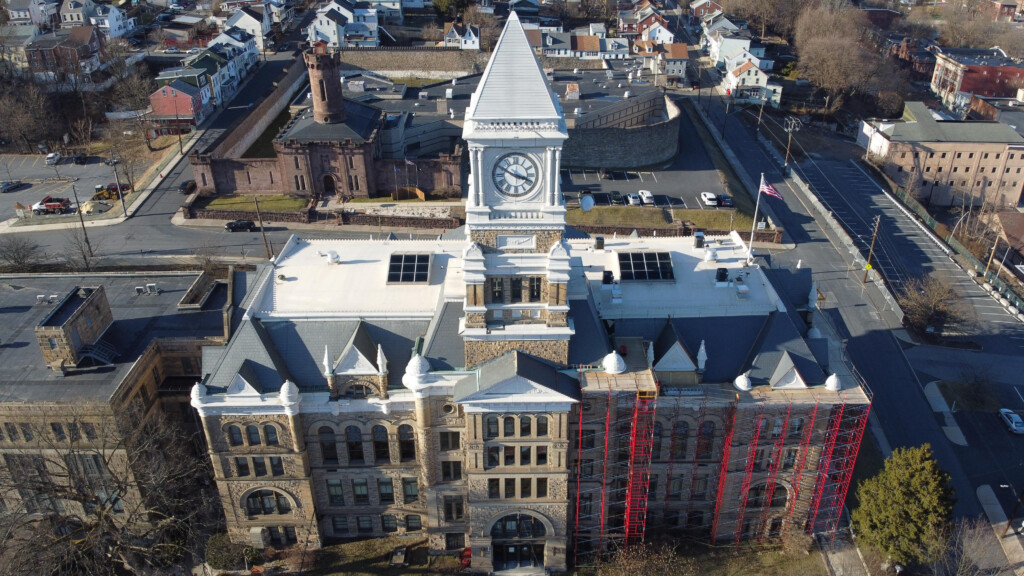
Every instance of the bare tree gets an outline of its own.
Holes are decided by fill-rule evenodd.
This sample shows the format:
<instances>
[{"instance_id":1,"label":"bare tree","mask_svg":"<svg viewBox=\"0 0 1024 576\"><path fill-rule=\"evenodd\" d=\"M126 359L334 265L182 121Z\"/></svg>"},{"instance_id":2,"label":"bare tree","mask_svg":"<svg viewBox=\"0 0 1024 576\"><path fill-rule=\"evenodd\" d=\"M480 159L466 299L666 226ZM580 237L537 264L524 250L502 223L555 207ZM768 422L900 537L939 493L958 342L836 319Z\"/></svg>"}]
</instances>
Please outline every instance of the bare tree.
<instances>
[{"instance_id":1,"label":"bare tree","mask_svg":"<svg viewBox=\"0 0 1024 576\"><path fill-rule=\"evenodd\" d=\"M137 405L114 413L70 407L58 422L47 424L22 424L17 431L28 447L18 452L4 453L0 484L8 508L0 518L0 557L4 573L14 576L43 574L58 575L166 574L171 567L186 568L203 537L220 513L216 498L202 487L209 476L208 462L194 451L183 430L153 411L145 416Z\"/></svg>"},{"instance_id":2,"label":"bare tree","mask_svg":"<svg viewBox=\"0 0 1024 576\"><path fill-rule=\"evenodd\" d=\"M428 22L422 29L422 38L427 41L438 42L442 40L443 36L443 32L437 24L433 22Z\"/></svg>"},{"instance_id":3,"label":"bare tree","mask_svg":"<svg viewBox=\"0 0 1024 576\"><path fill-rule=\"evenodd\" d=\"M603 563L597 572L598 576L633 576L653 574L668 576L696 576L698 572L692 560L676 554L672 546L666 544L659 546L651 544L638 544L621 548L616 552L611 562Z\"/></svg>"},{"instance_id":4,"label":"bare tree","mask_svg":"<svg viewBox=\"0 0 1024 576\"><path fill-rule=\"evenodd\" d=\"M944 280L934 276L928 276L923 279L913 278L906 282L903 292L897 299L907 322L918 330L926 331L930 328L939 331L943 326L956 325L962 330L975 323L972 310L953 286Z\"/></svg>"},{"instance_id":5,"label":"bare tree","mask_svg":"<svg viewBox=\"0 0 1024 576\"><path fill-rule=\"evenodd\" d=\"M1000 556L997 541L993 538L992 525L980 518L964 518L956 521L952 528L944 554L932 563L932 573L936 576L981 576L995 573L992 567L992 558Z\"/></svg>"},{"instance_id":6,"label":"bare tree","mask_svg":"<svg viewBox=\"0 0 1024 576\"><path fill-rule=\"evenodd\" d=\"M71 270L84 271L91 271L98 246L93 240L87 237L85 232L79 227L75 226L64 231L63 235L64 239L63 248L66 264ZM82 209L79 205L78 210Z\"/></svg>"},{"instance_id":7,"label":"bare tree","mask_svg":"<svg viewBox=\"0 0 1024 576\"><path fill-rule=\"evenodd\" d=\"M831 109L837 109L843 97L866 89L873 78L877 77L884 69L880 55L872 49L866 33L868 26L862 12L847 5L829 6L823 4L805 9L797 21L795 39L799 57L798 67L803 75L829 95Z\"/></svg>"},{"instance_id":8,"label":"bare tree","mask_svg":"<svg viewBox=\"0 0 1024 576\"><path fill-rule=\"evenodd\" d=\"M45 254L39 245L20 235L14 234L9 234L0 239L0 261L4 262L12 271L21 272L30 269L33 264L45 258Z\"/></svg>"},{"instance_id":9,"label":"bare tree","mask_svg":"<svg viewBox=\"0 0 1024 576\"><path fill-rule=\"evenodd\" d=\"M470 6L464 13L463 20L466 25L473 25L478 27L480 31L481 48L485 51L490 51L498 39L499 30L496 19L493 14L484 13L476 6Z\"/></svg>"},{"instance_id":10,"label":"bare tree","mask_svg":"<svg viewBox=\"0 0 1024 576\"><path fill-rule=\"evenodd\" d=\"M116 156L120 159L117 167L124 176L130 186L134 189L139 172L146 164L148 159L146 150L151 148L145 128L142 124L144 120L140 117L134 120L124 120L112 122L108 125L107 142L111 156Z\"/></svg>"}]
</instances>

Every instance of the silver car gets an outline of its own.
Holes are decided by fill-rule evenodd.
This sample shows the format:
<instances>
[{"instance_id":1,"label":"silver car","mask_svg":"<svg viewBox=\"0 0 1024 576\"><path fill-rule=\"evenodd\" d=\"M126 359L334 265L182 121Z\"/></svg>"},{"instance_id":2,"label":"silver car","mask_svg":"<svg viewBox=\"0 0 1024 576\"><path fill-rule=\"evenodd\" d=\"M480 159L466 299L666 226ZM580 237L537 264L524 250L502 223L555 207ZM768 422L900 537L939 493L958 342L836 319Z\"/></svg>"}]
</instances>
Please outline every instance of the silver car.
<instances>
[{"instance_id":1,"label":"silver car","mask_svg":"<svg viewBox=\"0 0 1024 576\"><path fill-rule=\"evenodd\" d=\"M1009 431L1015 434L1024 434L1024 419L1014 411L1009 409L1004 408L999 410L999 415L1003 422L1008 427Z\"/></svg>"}]
</instances>

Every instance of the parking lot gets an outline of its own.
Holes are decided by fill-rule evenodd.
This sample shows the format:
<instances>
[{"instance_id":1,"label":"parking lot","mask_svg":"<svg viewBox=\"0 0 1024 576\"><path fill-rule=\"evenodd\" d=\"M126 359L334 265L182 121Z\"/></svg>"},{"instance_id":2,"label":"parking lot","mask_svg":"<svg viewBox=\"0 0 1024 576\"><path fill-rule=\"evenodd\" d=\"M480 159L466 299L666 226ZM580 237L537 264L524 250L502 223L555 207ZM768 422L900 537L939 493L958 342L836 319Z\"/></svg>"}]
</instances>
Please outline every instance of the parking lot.
<instances>
[{"instance_id":1,"label":"parking lot","mask_svg":"<svg viewBox=\"0 0 1024 576\"><path fill-rule=\"evenodd\" d=\"M45 155L22 155L2 154L0 158L0 181L21 181L28 185L14 191L0 194L0 220L5 220L16 216L14 206L18 203L28 207L49 195L69 198L73 204L72 183L76 188L79 201L85 203L93 196L95 186L114 182L113 167L104 164L102 158L94 156L87 157L87 163L83 165L75 165L69 157L64 157L58 165L45 165ZM56 215L41 215L34 218L54 219L63 217ZM137 175L145 171L146 166L139 166L136 170ZM123 184L126 179L122 170L118 174ZM62 180L68 178L78 179L73 182Z\"/></svg>"},{"instance_id":2,"label":"parking lot","mask_svg":"<svg viewBox=\"0 0 1024 576\"><path fill-rule=\"evenodd\" d=\"M581 195L591 194L596 206L629 205L628 196L645 189L652 193L654 206L681 209L732 209L718 206L710 206L701 201L700 194L705 191L717 195L727 193L714 165L703 146L690 119L683 113L680 120L679 150L675 158L661 166L642 170L625 171L564 168L561 173L561 183L566 202L569 206L578 204Z\"/></svg>"}]
</instances>

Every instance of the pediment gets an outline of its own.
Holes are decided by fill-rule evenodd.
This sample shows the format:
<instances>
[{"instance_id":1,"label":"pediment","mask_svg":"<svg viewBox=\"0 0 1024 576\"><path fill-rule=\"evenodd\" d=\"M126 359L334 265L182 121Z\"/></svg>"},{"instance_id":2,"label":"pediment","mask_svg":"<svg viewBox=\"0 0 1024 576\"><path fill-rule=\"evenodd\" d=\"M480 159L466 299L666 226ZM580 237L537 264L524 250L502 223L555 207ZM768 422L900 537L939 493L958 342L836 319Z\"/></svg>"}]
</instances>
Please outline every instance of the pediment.
<instances>
[{"instance_id":1,"label":"pediment","mask_svg":"<svg viewBox=\"0 0 1024 576\"><path fill-rule=\"evenodd\" d=\"M494 384L487 388L473 393L461 399L459 403L466 404L529 403L576 402L576 399L521 376L514 376Z\"/></svg>"},{"instance_id":2,"label":"pediment","mask_svg":"<svg viewBox=\"0 0 1024 576\"><path fill-rule=\"evenodd\" d=\"M694 372L698 368L681 344L677 341L664 353L654 366L655 370L659 372Z\"/></svg>"}]
</instances>

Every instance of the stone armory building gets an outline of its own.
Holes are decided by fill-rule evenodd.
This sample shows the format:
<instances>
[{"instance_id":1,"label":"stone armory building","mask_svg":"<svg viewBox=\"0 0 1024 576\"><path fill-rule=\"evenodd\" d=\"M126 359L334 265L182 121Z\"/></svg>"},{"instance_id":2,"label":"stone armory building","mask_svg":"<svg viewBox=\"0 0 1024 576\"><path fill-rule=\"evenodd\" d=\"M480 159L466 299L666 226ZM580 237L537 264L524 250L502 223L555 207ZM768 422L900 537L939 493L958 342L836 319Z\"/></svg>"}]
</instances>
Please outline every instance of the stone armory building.
<instances>
[{"instance_id":1,"label":"stone armory building","mask_svg":"<svg viewBox=\"0 0 1024 576\"><path fill-rule=\"evenodd\" d=\"M203 380L192 388L192 404L200 414L232 540L259 545L318 547L329 539L392 534L426 537L433 552L471 550L473 571L536 573L590 563L599 550L685 529L721 542L776 538L836 527L870 404L869 393L846 363L840 342L818 318L808 271L770 271L748 260L745 243L735 234L714 238L587 238L567 227L558 174L568 130L564 113L533 53L516 15L512 14L467 106L462 134L469 163L466 226L433 240L323 240L292 237L273 261L261 267L239 307L240 323L227 345L203 348Z\"/></svg>"}]
</instances>

